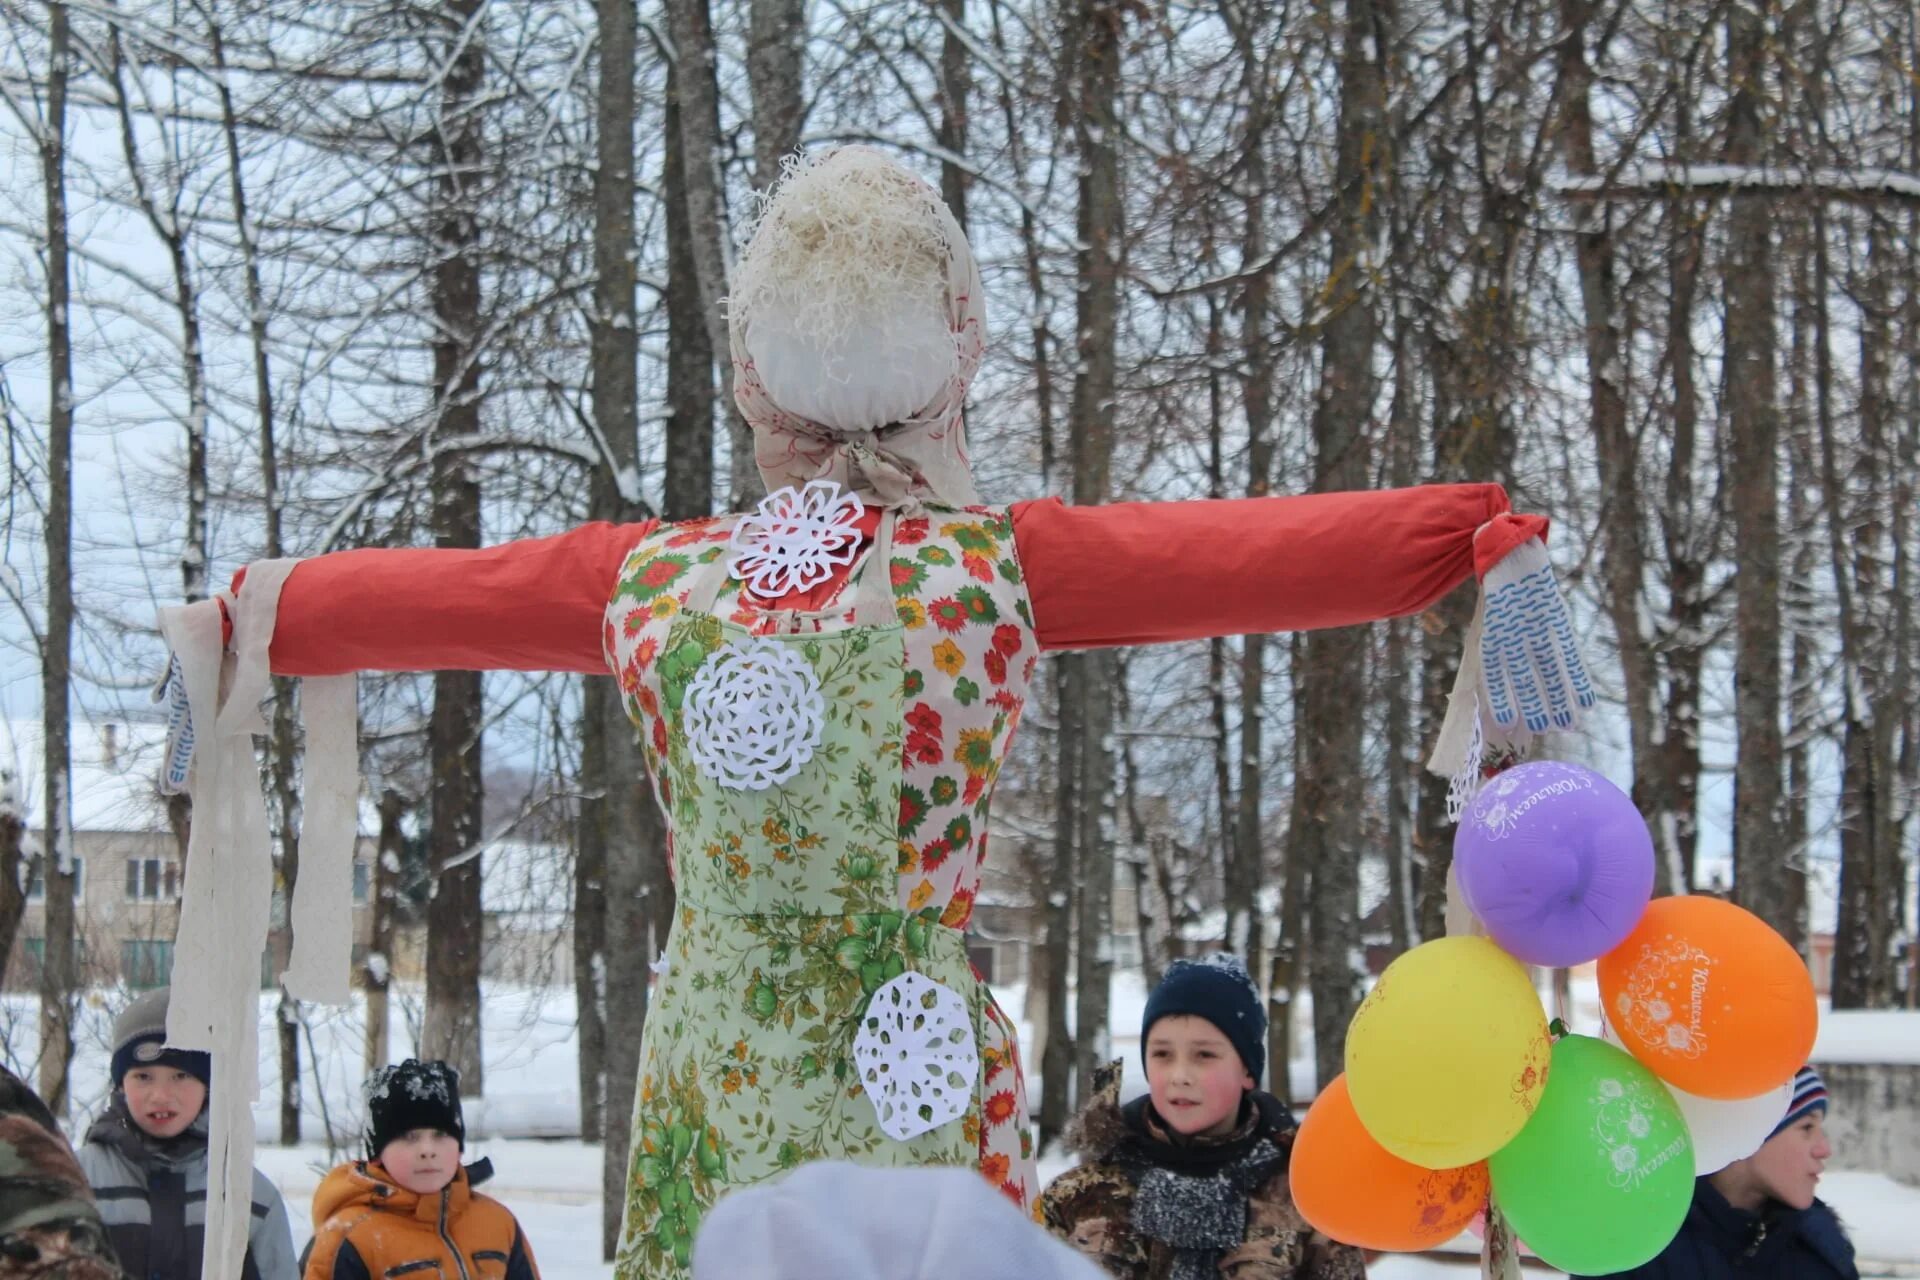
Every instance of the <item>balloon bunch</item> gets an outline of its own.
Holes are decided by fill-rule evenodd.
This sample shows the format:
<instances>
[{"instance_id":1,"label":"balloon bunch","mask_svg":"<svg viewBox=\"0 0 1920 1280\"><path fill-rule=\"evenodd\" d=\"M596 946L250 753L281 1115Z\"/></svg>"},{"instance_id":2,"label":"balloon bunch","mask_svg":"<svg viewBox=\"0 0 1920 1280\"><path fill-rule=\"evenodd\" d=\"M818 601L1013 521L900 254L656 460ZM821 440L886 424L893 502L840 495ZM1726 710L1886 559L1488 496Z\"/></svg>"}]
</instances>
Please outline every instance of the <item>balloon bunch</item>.
<instances>
[{"instance_id":1,"label":"balloon bunch","mask_svg":"<svg viewBox=\"0 0 1920 1280\"><path fill-rule=\"evenodd\" d=\"M1489 936L1451 936L1415 947L1390 964L1349 1024L1344 1074L1329 1084L1308 1112L1294 1143L1290 1180L1298 1209L1321 1233L1368 1249L1419 1250L1441 1244L1472 1224L1493 1199L1527 1247L1550 1265L1574 1274L1601 1275L1641 1266L1664 1250L1686 1217L1694 1178L1756 1151L1786 1111L1790 1081L1813 1047L1817 1013L1811 976L1792 946L1750 912L1711 897L1651 898L1655 854L1646 824L1625 794L1589 769L1542 760L1490 779L1464 815L1453 848L1459 893ZM1602 1039L1550 1027L1526 965L1570 967L1595 960L1605 1019Z\"/></svg>"}]
</instances>

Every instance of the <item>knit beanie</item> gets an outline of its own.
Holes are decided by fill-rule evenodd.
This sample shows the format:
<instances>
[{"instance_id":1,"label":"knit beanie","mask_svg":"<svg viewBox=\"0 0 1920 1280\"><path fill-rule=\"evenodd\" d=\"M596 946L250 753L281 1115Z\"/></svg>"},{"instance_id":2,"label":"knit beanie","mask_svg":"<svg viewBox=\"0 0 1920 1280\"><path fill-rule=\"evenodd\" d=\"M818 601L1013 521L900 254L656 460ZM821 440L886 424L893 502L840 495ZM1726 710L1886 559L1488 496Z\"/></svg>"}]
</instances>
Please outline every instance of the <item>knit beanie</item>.
<instances>
[{"instance_id":1,"label":"knit beanie","mask_svg":"<svg viewBox=\"0 0 1920 1280\"><path fill-rule=\"evenodd\" d=\"M115 1019L112 1030L114 1046L110 1066L112 1084L116 1090L121 1088L126 1074L136 1067L171 1067L185 1072L210 1087L211 1061L208 1052L166 1048L166 1022L170 988L160 987L145 993L130 1004Z\"/></svg>"},{"instance_id":2,"label":"knit beanie","mask_svg":"<svg viewBox=\"0 0 1920 1280\"><path fill-rule=\"evenodd\" d=\"M378 1159L386 1144L416 1129L431 1128L453 1136L464 1150L464 1122L459 1096L459 1073L445 1061L409 1059L399 1064L383 1066L374 1072L364 1084L369 1117L366 1133L368 1159Z\"/></svg>"},{"instance_id":3,"label":"knit beanie","mask_svg":"<svg viewBox=\"0 0 1920 1280\"><path fill-rule=\"evenodd\" d=\"M1829 1106L1827 1089L1821 1076L1811 1065L1804 1065L1796 1074L1792 1083L1792 1095L1786 1114L1774 1128L1769 1138L1783 1132L1808 1115L1815 1112L1826 1113Z\"/></svg>"},{"instance_id":4,"label":"knit beanie","mask_svg":"<svg viewBox=\"0 0 1920 1280\"><path fill-rule=\"evenodd\" d=\"M971 1168L929 1167L871 1168L837 1160L806 1163L780 1179L738 1189L720 1198L700 1227L691 1252L692 1280L821 1280L944 1280L961 1274L975 1280L1104 1280L1104 1273L1065 1242L1055 1239Z\"/></svg>"},{"instance_id":5,"label":"knit beanie","mask_svg":"<svg viewBox=\"0 0 1920 1280\"><path fill-rule=\"evenodd\" d=\"M1265 1065L1267 1020L1260 998L1242 959L1229 953L1213 953L1198 958L1175 960L1147 1000L1141 1027L1141 1053L1145 1062L1149 1032L1156 1022L1168 1016L1187 1015L1201 1017L1216 1027L1230 1041L1256 1085L1261 1081Z\"/></svg>"}]
</instances>

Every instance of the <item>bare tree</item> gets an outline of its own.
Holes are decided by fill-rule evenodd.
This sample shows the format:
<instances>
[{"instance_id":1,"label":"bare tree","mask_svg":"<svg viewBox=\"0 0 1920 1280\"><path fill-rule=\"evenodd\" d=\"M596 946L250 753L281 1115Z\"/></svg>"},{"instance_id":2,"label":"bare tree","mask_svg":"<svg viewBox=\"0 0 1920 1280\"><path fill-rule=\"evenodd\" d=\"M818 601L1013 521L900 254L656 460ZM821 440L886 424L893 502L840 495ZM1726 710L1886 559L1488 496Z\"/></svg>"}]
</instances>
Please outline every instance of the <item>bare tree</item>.
<instances>
[{"instance_id":1,"label":"bare tree","mask_svg":"<svg viewBox=\"0 0 1920 1280\"><path fill-rule=\"evenodd\" d=\"M481 678L479 672L440 672L435 675L429 746L433 771L428 839L433 881L428 913L427 1008L422 1038L423 1053L450 1062L460 1072L462 1092L475 1097L484 1093L479 984L483 942L480 853L483 789ZM481 333L483 328L477 217L473 208L481 185L485 4L480 0L450 0L436 16L447 53L440 112L429 142L437 175L431 232L435 435L452 443L479 437L481 430ZM478 547L481 535L480 488L464 450L438 451L432 468L434 537L437 547Z\"/></svg>"},{"instance_id":2,"label":"bare tree","mask_svg":"<svg viewBox=\"0 0 1920 1280\"><path fill-rule=\"evenodd\" d=\"M44 115L36 120L22 116L22 121L37 137L44 196L46 247L46 307L50 379L47 442L48 493L44 521L48 595L41 649L44 802L45 811L40 862L45 890L45 936L40 979L40 1053L38 1092L56 1117L66 1114L79 982L76 959L75 886L71 823L70 681L74 608L72 557L72 447L74 410L66 161L67 110L72 54L70 12L64 2L47 4L47 72Z\"/></svg>"},{"instance_id":3,"label":"bare tree","mask_svg":"<svg viewBox=\"0 0 1920 1280\"><path fill-rule=\"evenodd\" d=\"M1735 536L1736 645L1735 679L1738 744L1734 817L1735 892L1738 900L1799 947L1804 936L1805 922L1789 905L1788 871L1776 838L1783 825L1779 578L1781 565L1778 508L1778 410L1776 400L1776 294L1770 209L1765 201L1745 200L1733 205L1724 269L1730 500ZM1750 0L1735 0L1726 11L1727 65L1732 89L1725 150L1729 164L1753 166L1764 159L1769 63L1765 16Z\"/></svg>"},{"instance_id":4,"label":"bare tree","mask_svg":"<svg viewBox=\"0 0 1920 1280\"><path fill-rule=\"evenodd\" d=\"M1308 633L1301 643L1296 688L1298 759L1288 851L1309 876L1307 906L1317 1071L1322 1084L1342 1070L1346 1026L1359 999L1358 866L1361 854L1364 787L1361 747L1362 718L1354 712L1366 702L1367 633L1358 627ZM1378 327L1370 284L1378 204L1383 194L1384 81L1378 61L1388 28L1388 9L1376 0L1347 0L1340 55L1340 102L1335 179L1341 208L1329 226L1328 316L1323 329L1321 381L1312 417L1315 491L1364 488L1371 472L1370 412L1376 391L1373 369Z\"/></svg>"}]
</instances>

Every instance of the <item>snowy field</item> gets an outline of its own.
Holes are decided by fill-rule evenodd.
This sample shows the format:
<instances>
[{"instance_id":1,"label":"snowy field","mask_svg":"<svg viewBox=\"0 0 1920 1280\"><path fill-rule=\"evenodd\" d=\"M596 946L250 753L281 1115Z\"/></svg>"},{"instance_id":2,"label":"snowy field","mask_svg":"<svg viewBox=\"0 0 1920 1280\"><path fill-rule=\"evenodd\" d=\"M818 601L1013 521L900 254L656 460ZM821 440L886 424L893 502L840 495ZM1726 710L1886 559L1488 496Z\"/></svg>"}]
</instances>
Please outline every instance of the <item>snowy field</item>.
<instances>
[{"instance_id":1,"label":"snowy field","mask_svg":"<svg viewBox=\"0 0 1920 1280\"><path fill-rule=\"evenodd\" d=\"M488 1188L518 1215L549 1280L600 1280L613 1272L599 1260L601 1149L577 1141L578 1095L573 996L569 989L488 988L485 1003L486 1098L468 1104L469 1155L491 1157L497 1174ZM311 1231L308 1215L312 1193L330 1164L358 1154L359 1082L363 1073L364 1009L359 1004L344 1009L308 1008L302 1022L304 1138L299 1147L278 1147L278 1048L270 1039L261 1046L261 1096L254 1108L259 1163L286 1195L299 1246ZM1820 1191L1844 1219L1868 1276L1920 1278L1920 1191L1875 1174L1842 1171L1828 1174ZM1823 1028L1822 1051L1833 1049L1835 1059L1920 1060L1920 1014L1846 1015ZM78 1136L106 1099L110 1019L127 995L109 991L91 997L83 1011L74 1075L75 1106L69 1132ZM1137 1028L1145 994L1137 975L1120 974L1114 981L1110 1053L1127 1058L1129 1092L1145 1091L1139 1064ZM1468 1280L1475 1271L1478 1243L1464 1236L1442 1257L1386 1257L1370 1269L1381 1280ZM37 1003L29 997L0 998L0 1058L32 1080ZM407 1057L417 1043L421 996L395 991L389 1030L393 1058ZM1590 987L1575 985L1571 1022L1584 1031L1594 1012ZM1290 1075L1295 1098L1308 1097L1313 1079L1310 1061L1294 1061ZM996 992L1009 1014L1019 1021L1022 991L1012 987ZM1043 1179L1067 1169L1072 1158L1055 1155L1042 1160ZM262 1030L270 1036L277 1002L266 995L260 1005ZM1554 1274L1530 1267L1529 1276Z\"/></svg>"}]
</instances>

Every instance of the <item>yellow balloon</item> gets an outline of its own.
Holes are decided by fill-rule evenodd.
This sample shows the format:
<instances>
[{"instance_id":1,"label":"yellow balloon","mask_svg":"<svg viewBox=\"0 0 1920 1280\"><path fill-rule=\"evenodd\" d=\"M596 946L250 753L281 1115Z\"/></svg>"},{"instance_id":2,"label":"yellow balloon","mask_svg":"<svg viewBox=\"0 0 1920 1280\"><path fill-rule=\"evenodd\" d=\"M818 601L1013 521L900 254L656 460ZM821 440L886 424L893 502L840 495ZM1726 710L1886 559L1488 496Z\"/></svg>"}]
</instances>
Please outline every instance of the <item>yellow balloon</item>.
<instances>
[{"instance_id":1,"label":"yellow balloon","mask_svg":"<svg viewBox=\"0 0 1920 1280\"><path fill-rule=\"evenodd\" d=\"M1351 1020L1344 1052L1352 1105L1365 1128L1387 1151L1413 1164L1435 1169L1455 1168L1487 1158L1511 1140L1528 1121L1545 1086L1552 1050L1545 1013L1524 967L1487 938L1454 937L1428 941L1392 962Z\"/></svg>"}]
</instances>

